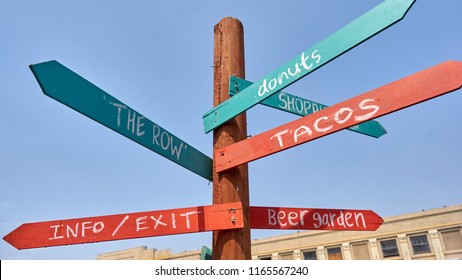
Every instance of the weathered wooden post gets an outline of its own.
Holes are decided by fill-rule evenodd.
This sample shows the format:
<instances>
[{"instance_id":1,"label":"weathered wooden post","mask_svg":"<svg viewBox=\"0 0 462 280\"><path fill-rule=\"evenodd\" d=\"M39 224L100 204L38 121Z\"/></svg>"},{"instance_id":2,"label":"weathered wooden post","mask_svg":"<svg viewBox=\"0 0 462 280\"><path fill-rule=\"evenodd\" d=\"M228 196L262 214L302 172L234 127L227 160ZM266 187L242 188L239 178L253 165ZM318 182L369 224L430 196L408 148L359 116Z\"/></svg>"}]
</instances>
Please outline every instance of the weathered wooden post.
<instances>
[{"instance_id":1,"label":"weathered wooden post","mask_svg":"<svg viewBox=\"0 0 462 280\"><path fill-rule=\"evenodd\" d=\"M213 236L213 259L217 260L222 259L251 259L250 231L249 216L249 199L248 170L247 163L218 174L213 166L213 204L220 204L230 202L241 202L243 208L244 228L235 230L214 231ZM237 19L228 17L221 20L214 28L214 108L229 98L229 80L230 76L237 76L241 78L245 78L245 71L243 27L241 22ZM213 139L214 151L247 138L246 112L240 114L215 130Z\"/></svg>"}]
</instances>

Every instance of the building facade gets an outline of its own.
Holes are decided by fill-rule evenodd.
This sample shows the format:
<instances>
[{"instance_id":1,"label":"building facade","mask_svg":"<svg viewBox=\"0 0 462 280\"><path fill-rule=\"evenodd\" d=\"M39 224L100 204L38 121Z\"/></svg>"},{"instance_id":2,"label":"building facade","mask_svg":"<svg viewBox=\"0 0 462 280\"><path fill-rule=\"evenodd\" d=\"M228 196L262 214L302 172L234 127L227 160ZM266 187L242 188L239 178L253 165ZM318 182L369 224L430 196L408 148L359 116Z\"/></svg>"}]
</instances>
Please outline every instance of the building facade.
<instances>
[{"instance_id":1,"label":"building facade","mask_svg":"<svg viewBox=\"0 0 462 280\"><path fill-rule=\"evenodd\" d=\"M425 260L462 259L462 204L454 206L435 209L385 218L383 225L375 232L355 231L306 231L274 237L261 239L252 241L252 259L259 260ZM170 250L158 250L145 247L139 247L116 252L100 254L96 259L121 259L196 260L200 259L201 250L190 251L172 254Z\"/></svg>"}]
</instances>

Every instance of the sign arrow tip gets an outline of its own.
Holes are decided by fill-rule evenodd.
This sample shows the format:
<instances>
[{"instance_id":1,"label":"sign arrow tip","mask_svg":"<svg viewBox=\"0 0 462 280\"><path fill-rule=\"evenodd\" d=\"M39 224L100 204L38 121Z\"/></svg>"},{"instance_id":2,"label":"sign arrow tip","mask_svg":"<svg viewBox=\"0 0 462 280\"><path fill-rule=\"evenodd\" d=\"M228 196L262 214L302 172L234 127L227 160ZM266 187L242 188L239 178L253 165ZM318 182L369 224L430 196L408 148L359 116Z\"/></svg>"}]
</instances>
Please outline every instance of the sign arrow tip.
<instances>
[{"instance_id":1,"label":"sign arrow tip","mask_svg":"<svg viewBox=\"0 0 462 280\"><path fill-rule=\"evenodd\" d=\"M17 228L3 237L3 241L4 240L12 246L16 248L17 249L22 249L22 246L18 245L17 243L17 241L22 239L18 237L18 233L20 232L20 227L21 229L22 225Z\"/></svg>"}]
</instances>

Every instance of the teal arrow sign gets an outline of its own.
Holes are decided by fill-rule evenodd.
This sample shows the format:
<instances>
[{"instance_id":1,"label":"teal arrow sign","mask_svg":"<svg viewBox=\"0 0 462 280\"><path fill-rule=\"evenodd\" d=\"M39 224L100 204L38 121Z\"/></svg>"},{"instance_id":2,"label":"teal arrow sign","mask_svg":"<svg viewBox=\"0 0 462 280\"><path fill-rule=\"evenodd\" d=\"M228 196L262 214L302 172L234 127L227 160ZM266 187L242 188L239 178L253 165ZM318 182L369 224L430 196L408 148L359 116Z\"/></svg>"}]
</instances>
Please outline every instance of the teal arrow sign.
<instances>
[{"instance_id":1,"label":"teal arrow sign","mask_svg":"<svg viewBox=\"0 0 462 280\"><path fill-rule=\"evenodd\" d=\"M56 61L51 61L32 65L30 67L44 94L54 99L130 139L168 159L199 175L208 180L212 179L212 159L131 108Z\"/></svg>"},{"instance_id":2,"label":"teal arrow sign","mask_svg":"<svg viewBox=\"0 0 462 280\"><path fill-rule=\"evenodd\" d=\"M247 88L238 94L227 100L203 115L204 127L206 133L211 131L242 112L243 112L322 66L380 32L402 19L415 1L416 0L387 0L380 4L323 40L307 50Z\"/></svg>"},{"instance_id":3,"label":"teal arrow sign","mask_svg":"<svg viewBox=\"0 0 462 280\"><path fill-rule=\"evenodd\" d=\"M305 116L311 114L328 107L328 106L309 100L295 96L285 92L280 91L262 101L260 104L277 109L301 116ZM387 133L383 127L379 122L371 120L351 127L346 129L372 137L378 138ZM231 97L253 84L252 82L237 77L231 76L230 80L229 90Z\"/></svg>"}]
</instances>

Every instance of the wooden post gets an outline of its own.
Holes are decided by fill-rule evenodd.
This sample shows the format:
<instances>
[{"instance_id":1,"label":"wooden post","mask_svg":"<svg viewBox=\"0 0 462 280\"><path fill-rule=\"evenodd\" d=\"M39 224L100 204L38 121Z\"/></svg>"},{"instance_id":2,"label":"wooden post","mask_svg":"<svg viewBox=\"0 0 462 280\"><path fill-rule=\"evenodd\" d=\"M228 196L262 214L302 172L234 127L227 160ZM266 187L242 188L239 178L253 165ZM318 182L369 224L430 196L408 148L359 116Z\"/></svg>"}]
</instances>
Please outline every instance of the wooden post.
<instances>
[{"instance_id":1,"label":"wooden post","mask_svg":"<svg viewBox=\"0 0 462 280\"><path fill-rule=\"evenodd\" d=\"M220 204L230 202L241 202L243 207L244 228L236 230L213 231L213 238L212 259L217 260L251 260L251 255L249 209L248 168L246 164L218 173L215 170L215 163L213 169L213 204ZM244 45L243 26L238 19L228 17L221 20L214 28L214 105L215 107L229 98L229 76L235 76L245 79ZM220 127L214 130L214 150L222 148L247 138L246 118L246 114L243 113L230 120Z\"/></svg>"}]
</instances>

